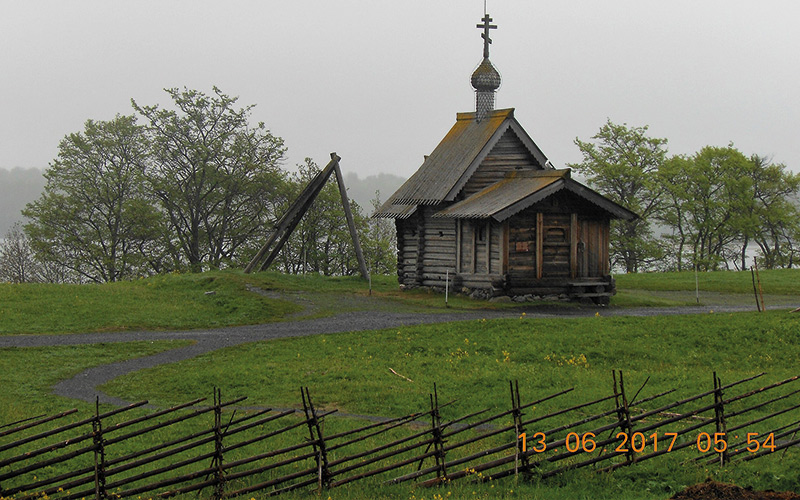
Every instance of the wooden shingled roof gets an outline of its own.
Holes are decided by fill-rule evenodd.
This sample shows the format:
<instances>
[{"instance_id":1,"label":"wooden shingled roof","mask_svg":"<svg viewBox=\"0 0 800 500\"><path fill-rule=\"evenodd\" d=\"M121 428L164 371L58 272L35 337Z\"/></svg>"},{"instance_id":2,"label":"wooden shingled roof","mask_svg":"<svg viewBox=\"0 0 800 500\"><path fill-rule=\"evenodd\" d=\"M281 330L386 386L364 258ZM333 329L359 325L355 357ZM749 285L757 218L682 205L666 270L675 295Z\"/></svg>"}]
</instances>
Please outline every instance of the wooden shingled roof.
<instances>
[{"instance_id":1,"label":"wooden shingled roof","mask_svg":"<svg viewBox=\"0 0 800 500\"><path fill-rule=\"evenodd\" d=\"M479 219L492 218L501 221L559 191L566 190L593 204L613 217L628 220L635 219L637 215L571 178L569 169L555 170L548 164L548 160L517 121L512 108L492 111L485 120L477 121L474 113L458 113L456 123L418 170L395 192L373 216L386 218L405 219L412 216L420 205L433 205L454 201L464 186L506 132L511 130L531 155L540 170L520 170L437 213L433 217L469 219Z\"/></svg>"},{"instance_id":2,"label":"wooden shingled roof","mask_svg":"<svg viewBox=\"0 0 800 500\"><path fill-rule=\"evenodd\" d=\"M514 118L514 108L492 111L484 120L476 121L474 113L458 113L456 123L420 167L387 201L375 215L379 217L396 217L403 218L401 214L407 214L396 205L432 205L453 200L474 172L507 130L512 129L542 169L547 168L547 158Z\"/></svg>"},{"instance_id":3,"label":"wooden shingled roof","mask_svg":"<svg viewBox=\"0 0 800 500\"><path fill-rule=\"evenodd\" d=\"M490 217L498 221L502 221L559 191L566 190L596 206L613 217L628 220L636 219L637 215L570 178L570 169L513 172L504 179L493 184L465 199L433 215L433 217L464 219L484 219Z\"/></svg>"}]
</instances>

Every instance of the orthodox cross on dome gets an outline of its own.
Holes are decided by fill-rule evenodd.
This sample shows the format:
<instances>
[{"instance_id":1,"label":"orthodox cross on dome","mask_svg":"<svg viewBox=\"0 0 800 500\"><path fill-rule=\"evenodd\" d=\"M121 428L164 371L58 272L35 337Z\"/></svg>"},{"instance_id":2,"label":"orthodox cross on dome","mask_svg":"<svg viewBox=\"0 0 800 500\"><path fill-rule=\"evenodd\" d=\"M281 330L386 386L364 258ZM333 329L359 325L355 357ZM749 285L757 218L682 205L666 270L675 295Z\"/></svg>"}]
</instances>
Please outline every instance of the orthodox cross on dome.
<instances>
[{"instance_id":1,"label":"orthodox cross on dome","mask_svg":"<svg viewBox=\"0 0 800 500\"><path fill-rule=\"evenodd\" d=\"M493 43L489 35L489 29L497 29L497 25L489 24L494 20L486 13L482 19L483 23L476 25L477 28L485 30L481 35L484 41L483 57L488 60L489 54L489 44Z\"/></svg>"}]
</instances>

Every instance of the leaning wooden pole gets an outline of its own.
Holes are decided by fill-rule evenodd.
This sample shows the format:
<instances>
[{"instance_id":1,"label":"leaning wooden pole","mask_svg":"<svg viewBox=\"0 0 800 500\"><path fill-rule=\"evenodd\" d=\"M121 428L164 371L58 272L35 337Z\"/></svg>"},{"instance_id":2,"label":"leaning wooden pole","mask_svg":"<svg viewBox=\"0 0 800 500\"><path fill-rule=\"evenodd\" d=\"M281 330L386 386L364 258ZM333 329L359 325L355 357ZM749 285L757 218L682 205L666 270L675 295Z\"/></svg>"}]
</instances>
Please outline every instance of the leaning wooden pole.
<instances>
[{"instance_id":1,"label":"leaning wooden pole","mask_svg":"<svg viewBox=\"0 0 800 500\"><path fill-rule=\"evenodd\" d=\"M318 173L316 177L310 181L298 197L279 221L275 230L244 270L245 273L249 273L257 266L274 242L281 236L280 241L262 266L261 270L265 270L276 256L303 216L321 191L334 168L340 158L332 152L331 160L322 171Z\"/></svg>"},{"instance_id":2,"label":"leaning wooden pole","mask_svg":"<svg viewBox=\"0 0 800 500\"><path fill-rule=\"evenodd\" d=\"M369 280L369 272L367 268L352 214L341 170L338 163L339 157L333 152L330 157L336 162L334 168L337 182L350 233L353 243L361 274L365 280Z\"/></svg>"},{"instance_id":3,"label":"leaning wooden pole","mask_svg":"<svg viewBox=\"0 0 800 500\"><path fill-rule=\"evenodd\" d=\"M758 312L762 312L761 306L759 300L758 292L756 283L755 272L753 266L750 267L753 289L756 303Z\"/></svg>"},{"instance_id":4,"label":"leaning wooden pole","mask_svg":"<svg viewBox=\"0 0 800 500\"><path fill-rule=\"evenodd\" d=\"M300 221L322 190L329 177L335 172L350 233L354 246L361 273L364 279L369 279L369 275L356 229L339 165L340 158L334 151L331 155L331 162L310 181L302 192L279 221L275 229L266 242L244 269L245 274L250 273L263 259L264 263L260 266L262 271L267 269L276 257ZM265 260L264 257L276 241L278 241Z\"/></svg>"},{"instance_id":5,"label":"leaning wooden pole","mask_svg":"<svg viewBox=\"0 0 800 500\"><path fill-rule=\"evenodd\" d=\"M758 293L760 301L760 312L764 312L765 309L762 286L761 285L758 266L757 261L754 257L754 265L756 280L758 287Z\"/></svg>"}]
</instances>

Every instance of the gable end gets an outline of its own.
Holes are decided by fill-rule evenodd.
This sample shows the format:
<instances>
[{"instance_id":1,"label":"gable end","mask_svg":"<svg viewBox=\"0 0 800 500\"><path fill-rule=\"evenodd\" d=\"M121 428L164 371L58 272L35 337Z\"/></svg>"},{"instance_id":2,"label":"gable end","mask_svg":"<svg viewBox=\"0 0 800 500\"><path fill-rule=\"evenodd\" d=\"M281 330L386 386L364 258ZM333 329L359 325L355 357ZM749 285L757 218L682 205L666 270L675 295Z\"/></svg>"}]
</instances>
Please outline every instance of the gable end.
<instances>
[{"instance_id":1,"label":"gable end","mask_svg":"<svg viewBox=\"0 0 800 500\"><path fill-rule=\"evenodd\" d=\"M462 189L457 198L461 199L466 198L479 191L507 177L510 173L519 171L542 170L543 166L537 161L532 153L522 142L513 128L509 127L473 173Z\"/></svg>"},{"instance_id":2,"label":"gable end","mask_svg":"<svg viewBox=\"0 0 800 500\"><path fill-rule=\"evenodd\" d=\"M448 193L445 200L452 201L465 198L502 179L510 172L521 170L542 170L551 168L546 157L514 117L510 116L496 131Z\"/></svg>"}]
</instances>

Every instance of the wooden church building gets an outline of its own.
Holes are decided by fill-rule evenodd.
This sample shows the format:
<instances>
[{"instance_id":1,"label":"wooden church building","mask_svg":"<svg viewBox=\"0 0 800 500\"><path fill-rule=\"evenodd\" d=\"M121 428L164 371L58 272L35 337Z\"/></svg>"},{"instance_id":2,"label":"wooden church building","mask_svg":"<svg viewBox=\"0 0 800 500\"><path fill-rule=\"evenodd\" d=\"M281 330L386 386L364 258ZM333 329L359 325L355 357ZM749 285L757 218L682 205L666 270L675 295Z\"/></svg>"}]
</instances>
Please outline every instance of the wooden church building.
<instances>
[{"instance_id":1,"label":"wooden church building","mask_svg":"<svg viewBox=\"0 0 800 500\"><path fill-rule=\"evenodd\" d=\"M569 169L555 169L516 119L513 109L494 109L494 93L500 85L500 75L489 60L489 31L492 19L486 15L478 26L483 29L484 47L483 60L470 78L476 93L476 112L458 113L454 125L420 167L386 202L376 213L375 217L393 218L396 224L399 284L408 287L423 286L469 292L488 297L500 295L559 295L574 298L588 297L605 304L616 289L609 268L609 223L614 218L629 220L637 215L571 178Z\"/></svg>"}]
</instances>

